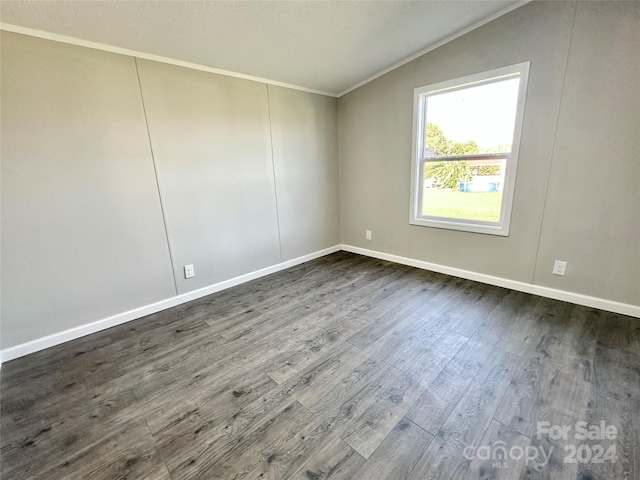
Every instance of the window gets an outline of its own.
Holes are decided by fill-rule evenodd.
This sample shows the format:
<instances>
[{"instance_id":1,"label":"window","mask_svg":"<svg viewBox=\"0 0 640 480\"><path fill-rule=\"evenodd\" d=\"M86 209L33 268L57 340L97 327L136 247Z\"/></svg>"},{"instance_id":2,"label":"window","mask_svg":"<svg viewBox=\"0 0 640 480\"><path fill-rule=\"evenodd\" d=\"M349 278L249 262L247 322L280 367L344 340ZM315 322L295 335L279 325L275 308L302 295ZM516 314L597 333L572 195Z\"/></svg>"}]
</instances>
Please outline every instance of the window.
<instances>
[{"instance_id":1,"label":"window","mask_svg":"<svg viewBox=\"0 0 640 480\"><path fill-rule=\"evenodd\" d=\"M509 226L515 182L519 143L524 109L529 61L433 85L417 88L414 92L414 125L410 224L508 236Z\"/></svg>"}]
</instances>

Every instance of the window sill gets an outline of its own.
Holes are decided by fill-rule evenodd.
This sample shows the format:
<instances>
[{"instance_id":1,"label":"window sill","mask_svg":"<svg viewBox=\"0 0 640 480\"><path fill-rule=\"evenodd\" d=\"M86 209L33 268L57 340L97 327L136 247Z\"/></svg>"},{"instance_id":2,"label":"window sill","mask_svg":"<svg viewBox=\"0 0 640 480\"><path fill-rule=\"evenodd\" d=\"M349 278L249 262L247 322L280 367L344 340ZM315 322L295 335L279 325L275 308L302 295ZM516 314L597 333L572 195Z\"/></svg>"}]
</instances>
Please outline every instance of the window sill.
<instances>
[{"instance_id":1,"label":"window sill","mask_svg":"<svg viewBox=\"0 0 640 480\"><path fill-rule=\"evenodd\" d=\"M453 220L429 218L410 218L409 225L428 227L460 231L472 233L476 233L500 236L509 237L509 230L507 225L507 227L494 223L486 223L466 222L463 220Z\"/></svg>"}]
</instances>

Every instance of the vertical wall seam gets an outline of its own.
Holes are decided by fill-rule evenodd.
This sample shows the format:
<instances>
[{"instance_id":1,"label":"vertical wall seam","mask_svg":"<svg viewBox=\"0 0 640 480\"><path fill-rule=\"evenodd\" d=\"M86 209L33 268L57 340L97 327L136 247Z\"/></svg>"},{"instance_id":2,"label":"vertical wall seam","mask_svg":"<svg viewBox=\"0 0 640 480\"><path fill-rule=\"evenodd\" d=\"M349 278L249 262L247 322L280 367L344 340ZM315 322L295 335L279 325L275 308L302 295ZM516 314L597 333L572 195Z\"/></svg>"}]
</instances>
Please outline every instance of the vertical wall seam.
<instances>
[{"instance_id":1,"label":"vertical wall seam","mask_svg":"<svg viewBox=\"0 0 640 480\"><path fill-rule=\"evenodd\" d=\"M269 124L270 146L272 167L274 191L278 237L280 262L283 262L282 245L282 236L279 215L278 192L277 184L276 167L273 144L272 121L270 96L268 83L266 84Z\"/></svg>"},{"instance_id":2,"label":"vertical wall seam","mask_svg":"<svg viewBox=\"0 0 640 480\"><path fill-rule=\"evenodd\" d=\"M336 103L336 115L335 119L336 131L337 177L338 183L338 239L340 244L345 243L344 239L343 218L343 191L342 187L343 183L342 178L342 150L341 107L341 102L340 98L337 98Z\"/></svg>"},{"instance_id":3,"label":"vertical wall seam","mask_svg":"<svg viewBox=\"0 0 640 480\"><path fill-rule=\"evenodd\" d=\"M134 59L140 94L147 133L149 145L157 188L161 211L171 266L171 268L176 296L179 295L176 273L176 266L175 264L173 250L170 239L167 215L162 192L160 174L158 168L152 143L149 125L141 82L140 78L138 65L136 56Z\"/></svg>"},{"instance_id":4,"label":"vertical wall seam","mask_svg":"<svg viewBox=\"0 0 640 480\"><path fill-rule=\"evenodd\" d=\"M560 94L560 98L555 123L554 133L551 148L551 157L548 170L545 188L544 203L538 231L538 238L534 262L534 266L531 279L531 284L535 284L535 280L538 268L538 262L539 256L545 217L547 212L547 208L550 183L554 161L556 154L556 144L558 133L559 122L564 98L569 59L573 40L577 14L578 2L574 2L574 10L565 61L564 70Z\"/></svg>"}]
</instances>

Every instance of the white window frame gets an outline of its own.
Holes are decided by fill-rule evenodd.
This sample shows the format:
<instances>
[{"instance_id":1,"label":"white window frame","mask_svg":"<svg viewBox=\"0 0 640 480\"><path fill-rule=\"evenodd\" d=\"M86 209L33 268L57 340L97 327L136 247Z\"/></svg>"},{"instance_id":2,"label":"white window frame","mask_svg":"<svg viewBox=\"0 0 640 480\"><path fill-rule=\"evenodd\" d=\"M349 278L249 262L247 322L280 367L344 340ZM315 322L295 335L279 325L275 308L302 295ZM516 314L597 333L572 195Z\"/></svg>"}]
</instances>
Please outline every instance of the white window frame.
<instances>
[{"instance_id":1,"label":"white window frame","mask_svg":"<svg viewBox=\"0 0 640 480\"><path fill-rule=\"evenodd\" d=\"M516 173L525 107L530 62L524 62L414 89L413 135L412 144L411 198L409 224L414 225L432 227L478 233L508 236L515 188ZM424 155L426 108L426 99L429 95L458 90L505 79L507 77L514 77L517 73L520 79L513 139L511 153L507 156L501 206L500 220L497 222L429 216L422 215L422 199L424 188L424 166L427 161L443 161L442 157L428 159ZM480 159L483 155L460 156L460 159L479 157ZM452 157L444 157L450 159L444 161L452 161Z\"/></svg>"}]
</instances>

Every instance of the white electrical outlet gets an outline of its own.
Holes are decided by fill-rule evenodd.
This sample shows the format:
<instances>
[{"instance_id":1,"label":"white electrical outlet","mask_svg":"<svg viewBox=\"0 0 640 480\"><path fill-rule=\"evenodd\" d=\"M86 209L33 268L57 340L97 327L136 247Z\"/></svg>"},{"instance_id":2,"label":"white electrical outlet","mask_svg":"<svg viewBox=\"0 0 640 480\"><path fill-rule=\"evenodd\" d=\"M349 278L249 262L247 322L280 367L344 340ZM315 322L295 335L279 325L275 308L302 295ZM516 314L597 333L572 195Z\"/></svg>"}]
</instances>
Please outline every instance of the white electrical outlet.
<instances>
[{"instance_id":1,"label":"white electrical outlet","mask_svg":"<svg viewBox=\"0 0 640 480\"><path fill-rule=\"evenodd\" d=\"M185 265L184 268L184 274L186 280L195 276L194 265L192 264L190 265Z\"/></svg>"},{"instance_id":2,"label":"white electrical outlet","mask_svg":"<svg viewBox=\"0 0 640 480\"><path fill-rule=\"evenodd\" d=\"M370 230L366 230L365 232L365 236L366 240L372 240L372 232Z\"/></svg>"},{"instance_id":3,"label":"white electrical outlet","mask_svg":"<svg viewBox=\"0 0 640 480\"><path fill-rule=\"evenodd\" d=\"M567 263L566 261L561 261L557 260L554 262L554 266L552 272L555 276L556 275L564 276L566 271Z\"/></svg>"}]
</instances>

